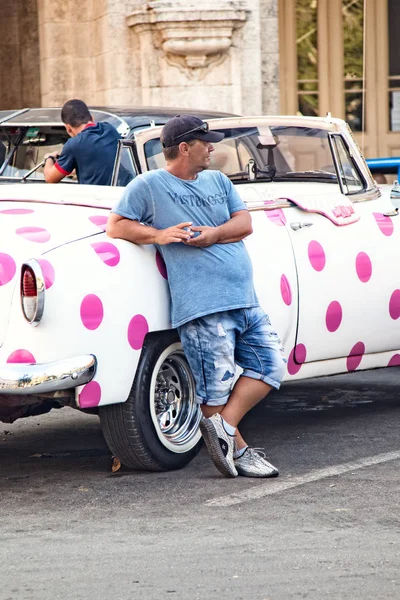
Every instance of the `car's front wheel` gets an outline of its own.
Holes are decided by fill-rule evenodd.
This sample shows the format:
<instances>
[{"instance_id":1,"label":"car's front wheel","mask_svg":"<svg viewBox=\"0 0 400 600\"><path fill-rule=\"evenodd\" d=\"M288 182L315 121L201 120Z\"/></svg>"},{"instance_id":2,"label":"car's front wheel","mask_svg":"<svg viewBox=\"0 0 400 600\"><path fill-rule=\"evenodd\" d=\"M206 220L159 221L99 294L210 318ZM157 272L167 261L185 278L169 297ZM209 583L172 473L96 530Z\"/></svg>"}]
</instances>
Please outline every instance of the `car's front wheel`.
<instances>
[{"instance_id":1,"label":"car's front wheel","mask_svg":"<svg viewBox=\"0 0 400 600\"><path fill-rule=\"evenodd\" d=\"M176 332L172 331L149 335L146 339L130 395L126 402L100 407L100 417L102 429L106 440L112 452L127 467L144 470L163 471L182 468L190 462L199 451L201 444L201 436L198 427L201 415L199 407L196 402L194 381Z\"/></svg>"}]
</instances>

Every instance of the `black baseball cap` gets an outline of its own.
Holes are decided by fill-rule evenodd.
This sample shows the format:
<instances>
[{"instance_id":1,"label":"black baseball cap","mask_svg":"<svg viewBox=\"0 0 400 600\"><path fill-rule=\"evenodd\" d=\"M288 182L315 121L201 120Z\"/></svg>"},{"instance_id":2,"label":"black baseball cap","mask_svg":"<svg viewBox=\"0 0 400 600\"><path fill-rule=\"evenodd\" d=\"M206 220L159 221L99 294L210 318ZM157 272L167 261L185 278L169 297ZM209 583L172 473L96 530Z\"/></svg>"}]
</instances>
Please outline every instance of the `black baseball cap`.
<instances>
[{"instance_id":1,"label":"black baseball cap","mask_svg":"<svg viewBox=\"0 0 400 600\"><path fill-rule=\"evenodd\" d=\"M223 133L209 130L208 123L195 116L185 115L176 115L169 120L163 127L160 137L163 147L169 147L178 145L182 142L187 142L196 139L202 140L208 142L219 142L225 137Z\"/></svg>"}]
</instances>

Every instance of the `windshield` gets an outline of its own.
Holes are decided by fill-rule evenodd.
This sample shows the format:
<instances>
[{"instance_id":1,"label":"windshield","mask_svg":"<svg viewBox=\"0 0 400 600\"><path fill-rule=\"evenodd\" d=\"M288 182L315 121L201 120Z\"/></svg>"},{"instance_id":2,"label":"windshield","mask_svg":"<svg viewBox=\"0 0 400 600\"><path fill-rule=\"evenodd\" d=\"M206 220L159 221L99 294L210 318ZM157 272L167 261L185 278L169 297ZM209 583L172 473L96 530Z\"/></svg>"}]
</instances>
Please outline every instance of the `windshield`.
<instances>
[{"instance_id":1,"label":"windshield","mask_svg":"<svg viewBox=\"0 0 400 600\"><path fill-rule=\"evenodd\" d=\"M20 178L26 175L34 168L42 162L46 154L55 152L60 153L65 143L69 137L64 127L29 127L25 128L21 127L0 127L0 176L7 178ZM44 180L43 167L40 167L30 175L29 179Z\"/></svg>"},{"instance_id":2,"label":"windshield","mask_svg":"<svg viewBox=\"0 0 400 600\"><path fill-rule=\"evenodd\" d=\"M220 170L232 180L238 182L252 180L285 180L304 179L334 183L338 183L327 132L322 129L293 126L266 126L262 127L233 128L220 130L225 134L225 138L215 145L211 157L210 168ZM145 144L145 152L148 168L153 169L166 166L159 139L152 139Z\"/></svg>"}]
</instances>

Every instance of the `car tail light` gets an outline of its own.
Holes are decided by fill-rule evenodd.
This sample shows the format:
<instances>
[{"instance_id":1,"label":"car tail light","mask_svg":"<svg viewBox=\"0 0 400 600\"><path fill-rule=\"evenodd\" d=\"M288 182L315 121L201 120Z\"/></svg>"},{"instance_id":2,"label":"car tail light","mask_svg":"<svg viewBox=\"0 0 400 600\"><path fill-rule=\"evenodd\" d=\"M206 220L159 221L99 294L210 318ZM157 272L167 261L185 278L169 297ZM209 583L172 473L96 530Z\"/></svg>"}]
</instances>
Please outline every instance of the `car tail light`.
<instances>
[{"instance_id":1,"label":"car tail light","mask_svg":"<svg viewBox=\"0 0 400 600\"><path fill-rule=\"evenodd\" d=\"M43 274L40 265L36 260L32 259L22 265L21 276L21 301L22 309L25 319L30 323L34 325L38 325L43 315L44 307L44 301L45 287Z\"/></svg>"}]
</instances>

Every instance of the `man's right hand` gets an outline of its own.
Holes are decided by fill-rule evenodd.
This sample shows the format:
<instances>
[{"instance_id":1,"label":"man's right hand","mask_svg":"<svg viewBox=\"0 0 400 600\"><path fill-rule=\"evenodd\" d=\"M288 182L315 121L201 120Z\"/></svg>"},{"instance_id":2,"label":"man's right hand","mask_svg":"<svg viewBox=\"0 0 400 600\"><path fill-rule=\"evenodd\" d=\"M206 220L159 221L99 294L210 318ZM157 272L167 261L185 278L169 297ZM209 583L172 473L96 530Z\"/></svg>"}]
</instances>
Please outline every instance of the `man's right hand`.
<instances>
[{"instance_id":1,"label":"man's right hand","mask_svg":"<svg viewBox=\"0 0 400 600\"><path fill-rule=\"evenodd\" d=\"M49 153L45 154L44 159L43 174L44 172L45 181L48 183L57 183L61 181L65 176L62 172L55 167L55 163L56 163L59 156L58 152ZM50 158L52 160L46 160Z\"/></svg>"},{"instance_id":2,"label":"man's right hand","mask_svg":"<svg viewBox=\"0 0 400 600\"><path fill-rule=\"evenodd\" d=\"M60 155L59 154L57 151L53 151L55 152L45 154L43 160L46 161L46 159L50 157L54 159L53 163L53 165L55 161L56 162Z\"/></svg>"},{"instance_id":3,"label":"man's right hand","mask_svg":"<svg viewBox=\"0 0 400 600\"><path fill-rule=\"evenodd\" d=\"M168 228L157 231L155 243L160 245L164 245L172 243L185 242L193 237L194 235L190 228L191 228L192 222L184 222Z\"/></svg>"}]
</instances>

